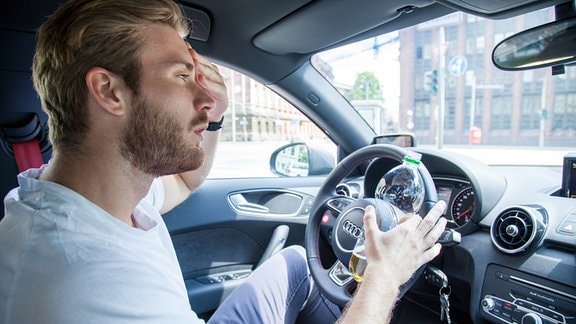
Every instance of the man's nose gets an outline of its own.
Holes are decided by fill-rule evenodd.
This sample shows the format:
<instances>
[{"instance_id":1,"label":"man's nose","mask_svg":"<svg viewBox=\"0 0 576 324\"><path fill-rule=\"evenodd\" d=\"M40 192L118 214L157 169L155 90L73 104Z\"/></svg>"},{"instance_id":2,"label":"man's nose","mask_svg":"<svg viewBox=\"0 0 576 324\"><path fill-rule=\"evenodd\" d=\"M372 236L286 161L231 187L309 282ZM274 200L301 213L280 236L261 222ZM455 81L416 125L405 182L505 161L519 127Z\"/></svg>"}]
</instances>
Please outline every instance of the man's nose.
<instances>
[{"instance_id":1,"label":"man's nose","mask_svg":"<svg viewBox=\"0 0 576 324\"><path fill-rule=\"evenodd\" d=\"M215 99L211 97L209 93L204 89L200 86L198 84L194 100L194 108L198 111L203 111L208 112L213 109L214 109L215 105Z\"/></svg>"}]
</instances>

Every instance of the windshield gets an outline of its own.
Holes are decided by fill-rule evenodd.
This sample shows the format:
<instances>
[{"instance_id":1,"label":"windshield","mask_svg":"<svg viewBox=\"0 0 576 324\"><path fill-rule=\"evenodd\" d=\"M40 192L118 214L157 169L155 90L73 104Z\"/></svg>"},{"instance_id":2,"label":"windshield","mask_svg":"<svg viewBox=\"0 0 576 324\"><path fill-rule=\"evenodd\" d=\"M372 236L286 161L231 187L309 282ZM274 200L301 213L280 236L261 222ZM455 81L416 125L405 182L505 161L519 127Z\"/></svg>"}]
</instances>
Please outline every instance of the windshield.
<instances>
[{"instance_id":1,"label":"windshield","mask_svg":"<svg viewBox=\"0 0 576 324\"><path fill-rule=\"evenodd\" d=\"M515 33L554 20L554 9L548 9L513 18L493 21L461 13L456 13L393 33L379 36L318 54L313 61L317 69L341 92L366 120L377 134L408 132L415 135L417 146L430 146L442 149L459 151L489 164L561 165L565 154L576 149L576 68L567 66L564 74L553 76L550 68L515 72L497 70L491 62L492 49L498 42Z\"/></svg>"}]
</instances>

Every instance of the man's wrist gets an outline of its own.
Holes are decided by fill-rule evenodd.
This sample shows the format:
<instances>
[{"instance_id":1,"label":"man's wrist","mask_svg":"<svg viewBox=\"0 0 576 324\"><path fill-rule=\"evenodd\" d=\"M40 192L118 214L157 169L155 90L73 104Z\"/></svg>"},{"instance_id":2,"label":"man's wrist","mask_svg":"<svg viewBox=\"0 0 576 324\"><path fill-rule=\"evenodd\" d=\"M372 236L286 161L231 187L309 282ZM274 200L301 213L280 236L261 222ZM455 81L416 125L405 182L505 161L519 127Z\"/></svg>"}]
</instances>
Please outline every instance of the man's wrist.
<instances>
[{"instance_id":1,"label":"man's wrist","mask_svg":"<svg viewBox=\"0 0 576 324\"><path fill-rule=\"evenodd\" d=\"M219 122L209 122L206 130L209 131L217 131L221 129L224 120L224 116L223 115Z\"/></svg>"}]
</instances>

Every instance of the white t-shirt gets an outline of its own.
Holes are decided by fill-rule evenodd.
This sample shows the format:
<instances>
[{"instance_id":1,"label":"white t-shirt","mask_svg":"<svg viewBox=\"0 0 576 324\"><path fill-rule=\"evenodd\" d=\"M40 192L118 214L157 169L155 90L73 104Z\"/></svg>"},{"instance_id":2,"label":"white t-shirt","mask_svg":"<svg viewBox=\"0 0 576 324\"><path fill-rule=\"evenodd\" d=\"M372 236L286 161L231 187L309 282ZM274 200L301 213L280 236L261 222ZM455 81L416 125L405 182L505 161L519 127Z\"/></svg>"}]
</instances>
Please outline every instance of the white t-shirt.
<instances>
[{"instance_id":1,"label":"white t-shirt","mask_svg":"<svg viewBox=\"0 0 576 324\"><path fill-rule=\"evenodd\" d=\"M9 324L42 323L50 324L87 323L203 323L191 309L182 275L168 231L158 211L163 202L163 187L159 180L155 181L150 192L134 211L133 217L140 228L133 228L117 219L72 190L55 183L37 180L43 169L31 169L17 176L20 187L11 191L5 198L5 217L0 223L0 323Z\"/></svg>"}]
</instances>

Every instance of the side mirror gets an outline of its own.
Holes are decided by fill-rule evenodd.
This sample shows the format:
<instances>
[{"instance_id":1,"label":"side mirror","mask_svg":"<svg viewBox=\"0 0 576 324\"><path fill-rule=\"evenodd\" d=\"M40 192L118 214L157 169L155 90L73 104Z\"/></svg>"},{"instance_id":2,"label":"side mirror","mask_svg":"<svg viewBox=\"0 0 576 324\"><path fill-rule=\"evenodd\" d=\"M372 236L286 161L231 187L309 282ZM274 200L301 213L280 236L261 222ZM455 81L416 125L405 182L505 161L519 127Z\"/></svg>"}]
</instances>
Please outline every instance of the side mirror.
<instances>
[{"instance_id":1,"label":"side mirror","mask_svg":"<svg viewBox=\"0 0 576 324\"><path fill-rule=\"evenodd\" d=\"M327 175L335 167L335 158L330 152L318 146L301 142L284 145L273 152L270 158L270 168L271 172L277 175L285 177L312 176L317 175Z\"/></svg>"}]
</instances>

